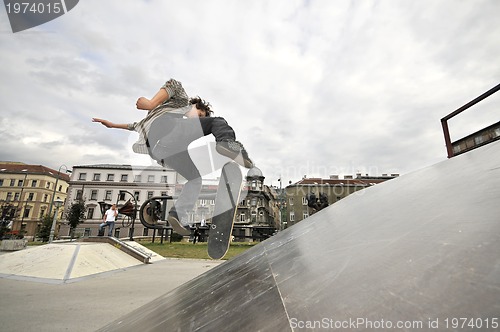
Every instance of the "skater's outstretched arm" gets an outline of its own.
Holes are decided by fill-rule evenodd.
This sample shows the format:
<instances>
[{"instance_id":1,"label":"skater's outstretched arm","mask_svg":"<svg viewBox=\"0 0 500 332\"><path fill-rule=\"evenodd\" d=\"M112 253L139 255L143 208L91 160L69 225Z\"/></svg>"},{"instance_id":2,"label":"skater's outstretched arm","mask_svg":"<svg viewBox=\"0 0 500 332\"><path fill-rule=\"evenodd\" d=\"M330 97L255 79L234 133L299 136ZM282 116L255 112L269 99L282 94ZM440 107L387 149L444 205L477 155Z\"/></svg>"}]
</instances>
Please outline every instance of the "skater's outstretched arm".
<instances>
[{"instance_id":1,"label":"skater's outstretched arm","mask_svg":"<svg viewBox=\"0 0 500 332\"><path fill-rule=\"evenodd\" d=\"M151 100L150 100L144 97L140 97L137 101L136 104L137 109L146 110L152 110L170 98L170 97L167 91L163 88L161 88L155 95Z\"/></svg>"},{"instance_id":2,"label":"skater's outstretched arm","mask_svg":"<svg viewBox=\"0 0 500 332\"><path fill-rule=\"evenodd\" d=\"M130 130L128 124L117 124L110 122L110 121L98 118L92 118L92 122L96 122L100 123L108 128L112 128L125 129Z\"/></svg>"},{"instance_id":3,"label":"skater's outstretched arm","mask_svg":"<svg viewBox=\"0 0 500 332\"><path fill-rule=\"evenodd\" d=\"M155 95L151 100L144 97L141 97L137 100L136 105L137 109L146 110L152 110L170 98L168 92L162 87ZM130 130L130 126L127 124L119 124L113 123L107 120L98 118L92 118L92 122L96 122L100 123L108 128L114 128Z\"/></svg>"}]
</instances>

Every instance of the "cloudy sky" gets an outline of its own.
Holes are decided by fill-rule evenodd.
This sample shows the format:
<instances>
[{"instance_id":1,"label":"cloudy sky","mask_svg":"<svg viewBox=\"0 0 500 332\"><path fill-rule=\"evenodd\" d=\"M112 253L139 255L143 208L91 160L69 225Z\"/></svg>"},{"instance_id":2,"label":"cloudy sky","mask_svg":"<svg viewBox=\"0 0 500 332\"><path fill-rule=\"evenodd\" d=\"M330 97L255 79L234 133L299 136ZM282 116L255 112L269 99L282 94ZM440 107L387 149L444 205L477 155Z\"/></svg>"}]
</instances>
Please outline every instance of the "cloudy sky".
<instances>
[{"instance_id":1,"label":"cloudy sky","mask_svg":"<svg viewBox=\"0 0 500 332\"><path fill-rule=\"evenodd\" d=\"M339 0L251 0L181 0L118 1L82 0L68 13L50 22L22 32L12 33L4 6L0 10L0 159L45 165L56 169L63 164L68 166L101 163L150 165L150 157L133 154L131 144L138 138L136 133L103 127L90 121L93 116L120 123L139 121L145 113L135 109L135 102L139 96L151 97L168 78L180 79L190 96L198 95L211 102L216 115L226 118L270 185L278 185L277 178L294 182L303 177L355 174L407 173L446 160L446 153L440 119L500 82L500 26L498 22L500 1L494 0L418 0L353 1ZM452 138L456 139L498 121L500 96L495 95L450 122Z\"/></svg>"}]
</instances>

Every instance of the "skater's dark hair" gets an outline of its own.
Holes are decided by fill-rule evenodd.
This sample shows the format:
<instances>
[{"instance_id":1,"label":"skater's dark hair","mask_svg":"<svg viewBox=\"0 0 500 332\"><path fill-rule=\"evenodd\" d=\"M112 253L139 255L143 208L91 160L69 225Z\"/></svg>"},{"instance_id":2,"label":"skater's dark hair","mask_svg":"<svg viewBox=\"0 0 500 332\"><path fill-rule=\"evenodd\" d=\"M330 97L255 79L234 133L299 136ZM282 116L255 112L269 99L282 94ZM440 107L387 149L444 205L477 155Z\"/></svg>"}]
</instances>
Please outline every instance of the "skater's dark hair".
<instances>
[{"instance_id":1,"label":"skater's dark hair","mask_svg":"<svg viewBox=\"0 0 500 332\"><path fill-rule=\"evenodd\" d=\"M193 105L193 104L196 105L196 108L205 112L205 116L208 117L210 117L213 112L210 107L211 106L209 102L207 102L199 97L198 95L197 97L191 98L189 102Z\"/></svg>"}]
</instances>

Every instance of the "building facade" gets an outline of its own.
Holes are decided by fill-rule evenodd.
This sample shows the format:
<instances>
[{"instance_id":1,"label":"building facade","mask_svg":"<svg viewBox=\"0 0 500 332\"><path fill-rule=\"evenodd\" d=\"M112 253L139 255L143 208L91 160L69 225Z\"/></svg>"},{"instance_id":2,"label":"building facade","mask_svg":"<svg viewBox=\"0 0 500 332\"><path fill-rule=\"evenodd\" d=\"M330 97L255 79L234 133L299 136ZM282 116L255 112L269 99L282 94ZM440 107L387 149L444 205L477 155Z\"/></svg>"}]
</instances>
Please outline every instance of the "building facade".
<instances>
[{"instance_id":1,"label":"building facade","mask_svg":"<svg viewBox=\"0 0 500 332\"><path fill-rule=\"evenodd\" d=\"M0 203L2 215L1 219L10 223L11 227L11 231L17 235L22 235L31 240L35 238L42 224L42 219L48 215L52 203L54 199L60 199L66 201L69 184L69 176L66 174L41 165L30 165L19 162L0 162ZM63 215L64 209L57 209L57 219L61 219ZM51 216L55 213L56 209L52 207Z\"/></svg>"},{"instance_id":2,"label":"building facade","mask_svg":"<svg viewBox=\"0 0 500 332\"><path fill-rule=\"evenodd\" d=\"M67 203L65 207L66 212L74 202L81 200L85 202L86 209L85 220L77 228L76 236L94 236L98 234L98 228L102 221L103 216L101 206L105 204L117 204L118 208L122 207L129 199L139 207L149 198L159 196L169 196L178 197L183 187L184 180L175 170L154 166L149 167L139 166L103 164L105 165L94 165L74 166L69 185ZM267 238L275 232L279 224L279 211L275 203L276 193L270 188L263 184L264 177L258 167L250 170L245 178L245 188L249 194L238 204L233 235L239 240L261 240ZM190 225L199 226L209 225L214 212L219 179L204 179L200 196L193 209L188 214ZM113 235L117 237L130 237L132 230L132 225L125 225L122 221L123 216L119 215ZM134 226L133 236L151 236L154 231L143 226L137 216ZM60 237L70 237L70 228L66 220L60 220L57 225L56 232Z\"/></svg>"},{"instance_id":3,"label":"building facade","mask_svg":"<svg viewBox=\"0 0 500 332\"><path fill-rule=\"evenodd\" d=\"M289 227L309 217L314 211L309 207L307 198L309 194L313 193L318 197L322 194L326 195L328 199L328 204L330 205L354 193L364 189L399 176L398 174L384 174L381 176L372 176L357 174L355 177L351 175L347 175L342 179L336 175L332 175L329 179L315 178L304 178L297 182L286 187L285 190L286 199L284 208L287 216L286 223L283 228Z\"/></svg>"},{"instance_id":4,"label":"building facade","mask_svg":"<svg viewBox=\"0 0 500 332\"><path fill-rule=\"evenodd\" d=\"M260 169L255 167L249 170L245 178L246 182L246 188L247 196L242 200L238 206L233 230L233 234L236 239L257 240L263 240L273 235L279 228L279 211L276 202L276 192L271 188L264 184L264 177Z\"/></svg>"},{"instance_id":5,"label":"building facade","mask_svg":"<svg viewBox=\"0 0 500 332\"><path fill-rule=\"evenodd\" d=\"M66 210L70 208L71 204L82 199L85 203L86 209L85 220L77 228L76 236L97 236L98 228L103 218L101 206L115 204L120 208L129 200L133 204L137 203L138 209L148 198L159 196L174 195L177 183L182 179L175 170L157 166L140 166L105 164L91 165L74 166L69 185L68 197L66 206ZM132 225L127 225L126 217L119 215L119 219L115 222L114 237L129 237L132 231ZM137 217L134 224L134 236L145 236L152 235L153 231L145 228ZM65 220L61 220L59 233L60 237L70 236L70 228Z\"/></svg>"},{"instance_id":6,"label":"building facade","mask_svg":"<svg viewBox=\"0 0 500 332\"><path fill-rule=\"evenodd\" d=\"M248 172L244 179L243 189L246 193L238 205L234 221L233 234L235 241L259 241L267 238L273 234L279 227L279 212L276 202L276 194L274 190L264 184L264 177L260 169L256 168L252 168ZM194 209L189 214L189 222L195 226L210 225L215 207L215 200L220 178L215 179L204 179L200 198L197 202ZM178 196L183 187L178 185L176 192Z\"/></svg>"}]
</instances>

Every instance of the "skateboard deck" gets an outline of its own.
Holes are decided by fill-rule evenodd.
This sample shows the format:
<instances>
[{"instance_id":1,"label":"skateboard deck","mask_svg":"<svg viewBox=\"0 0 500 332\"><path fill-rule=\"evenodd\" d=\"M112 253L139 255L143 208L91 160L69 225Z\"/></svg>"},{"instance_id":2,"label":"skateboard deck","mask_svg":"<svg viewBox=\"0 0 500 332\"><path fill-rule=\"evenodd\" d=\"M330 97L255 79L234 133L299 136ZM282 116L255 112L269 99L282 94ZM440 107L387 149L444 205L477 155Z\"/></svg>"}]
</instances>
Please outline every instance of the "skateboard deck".
<instances>
[{"instance_id":1,"label":"skateboard deck","mask_svg":"<svg viewBox=\"0 0 500 332\"><path fill-rule=\"evenodd\" d=\"M223 167L216 197L214 213L209 231L208 242L208 255L214 259L220 259L225 255L229 247L235 216L239 202L242 189L242 174L239 165L232 161L227 163Z\"/></svg>"}]
</instances>

